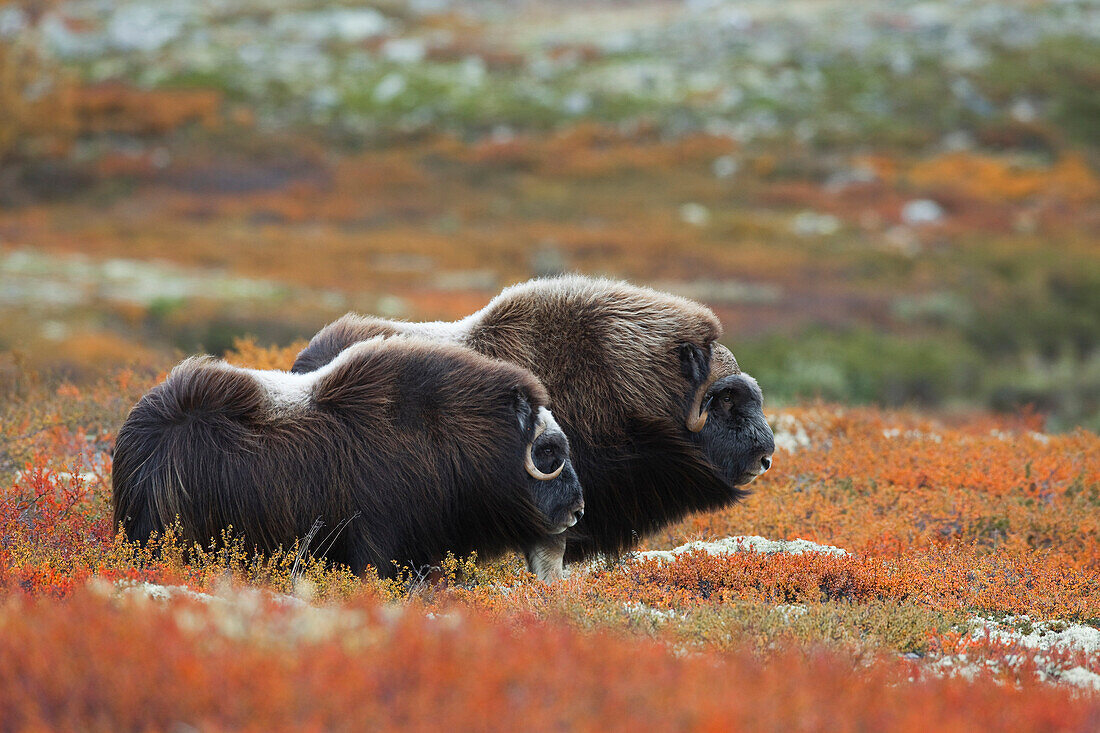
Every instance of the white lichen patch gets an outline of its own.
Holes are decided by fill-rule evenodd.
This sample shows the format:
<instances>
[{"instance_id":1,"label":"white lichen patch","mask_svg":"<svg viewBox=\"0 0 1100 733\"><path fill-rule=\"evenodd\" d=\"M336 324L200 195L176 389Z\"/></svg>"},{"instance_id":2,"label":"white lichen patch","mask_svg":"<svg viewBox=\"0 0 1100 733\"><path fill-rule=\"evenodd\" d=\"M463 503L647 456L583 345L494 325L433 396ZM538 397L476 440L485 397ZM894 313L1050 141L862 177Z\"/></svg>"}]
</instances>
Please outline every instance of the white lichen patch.
<instances>
[{"instance_id":1,"label":"white lichen patch","mask_svg":"<svg viewBox=\"0 0 1100 733\"><path fill-rule=\"evenodd\" d=\"M1029 431L1026 435L1033 440L1043 445L1045 445L1049 443L1051 439L1049 435L1042 433L1034 431Z\"/></svg>"},{"instance_id":2,"label":"white lichen patch","mask_svg":"<svg viewBox=\"0 0 1100 733\"><path fill-rule=\"evenodd\" d=\"M788 554L819 553L837 556L848 555L847 551L841 548L814 543L803 539L787 540L771 540L758 536L733 536L714 541L693 541L670 550L654 550L635 553L636 558L643 560L673 561L682 554L696 552L704 552L709 555L727 555L742 552L750 552L762 554Z\"/></svg>"},{"instance_id":3,"label":"white lichen patch","mask_svg":"<svg viewBox=\"0 0 1100 733\"><path fill-rule=\"evenodd\" d=\"M686 614L673 609L664 610L653 607L641 602L622 604L623 610L632 618L645 620L651 622L656 626L660 626L678 618L686 618Z\"/></svg>"},{"instance_id":4,"label":"white lichen patch","mask_svg":"<svg viewBox=\"0 0 1100 733\"><path fill-rule=\"evenodd\" d=\"M120 596L166 602L176 599L185 598L196 600L206 603L221 601L217 596L195 591L185 586L165 585L136 581L120 581L114 585L101 586L97 585L92 587L103 595L116 594Z\"/></svg>"},{"instance_id":5,"label":"white lichen patch","mask_svg":"<svg viewBox=\"0 0 1100 733\"><path fill-rule=\"evenodd\" d=\"M99 474L90 471L73 473L65 471L57 471L50 474L57 483L76 481L86 484L94 482L99 480ZM19 470L13 475L13 483L16 484L27 480L31 480L33 476L33 472Z\"/></svg>"},{"instance_id":6,"label":"white lichen patch","mask_svg":"<svg viewBox=\"0 0 1100 733\"><path fill-rule=\"evenodd\" d=\"M1086 689L1091 689L1096 691L1100 691L1100 675L1090 671L1082 667L1075 667L1061 672L1057 681L1067 684Z\"/></svg>"},{"instance_id":7,"label":"white lichen patch","mask_svg":"<svg viewBox=\"0 0 1100 733\"><path fill-rule=\"evenodd\" d=\"M1026 616L1011 616L998 620L979 617L971 619L970 636L976 639L983 638L987 633L990 639L1006 644L1018 644L1025 647L1043 650L1059 649L1072 650L1080 650L1086 653L1100 653L1100 629L1089 626L1052 621L1035 621Z\"/></svg>"},{"instance_id":8,"label":"white lichen patch","mask_svg":"<svg viewBox=\"0 0 1100 733\"><path fill-rule=\"evenodd\" d=\"M899 428L890 428L882 431L883 437L891 439L903 438L907 440L916 441L928 440L937 443L942 443L943 439L941 434L916 430L903 430Z\"/></svg>"},{"instance_id":9,"label":"white lichen patch","mask_svg":"<svg viewBox=\"0 0 1100 733\"><path fill-rule=\"evenodd\" d=\"M1040 682L1069 685L1086 690L1100 690L1100 675L1095 670L1100 661L1100 628L1057 621L1033 620L1025 615L995 619L980 617L970 619L967 637L975 644L987 641L1004 647L1007 653L991 659L980 659L978 653L947 655L928 661L922 668L933 675L972 679L986 671L996 674L1021 673L1025 665L1033 665L1035 677ZM1092 669L1078 664L1083 655Z\"/></svg>"},{"instance_id":10,"label":"white lichen patch","mask_svg":"<svg viewBox=\"0 0 1100 733\"><path fill-rule=\"evenodd\" d=\"M776 449L791 453L810 446L811 442L805 427L802 423L791 415L784 413L775 417L771 425L773 432Z\"/></svg>"},{"instance_id":11,"label":"white lichen patch","mask_svg":"<svg viewBox=\"0 0 1100 733\"><path fill-rule=\"evenodd\" d=\"M155 604L169 609L180 630L199 635L215 634L228 639L276 645L308 644L338 638L348 646L358 648L371 644L396 620L390 610L385 609L373 618L363 611L332 606L315 606L293 596L260 589L227 586L214 593L202 593L183 586L162 585L136 581L110 582L94 578L89 584L91 591L126 604Z\"/></svg>"},{"instance_id":12,"label":"white lichen patch","mask_svg":"<svg viewBox=\"0 0 1100 733\"><path fill-rule=\"evenodd\" d=\"M98 260L82 255L54 255L27 248L0 253L0 305L30 303L47 308L78 306L99 300L146 305L201 298L219 301L274 300L292 296L301 297L307 293L275 281L236 277L214 269L184 267L167 263L125 259Z\"/></svg>"},{"instance_id":13,"label":"white lichen patch","mask_svg":"<svg viewBox=\"0 0 1100 733\"><path fill-rule=\"evenodd\" d=\"M771 609L771 613L781 617L785 622L789 623L798 618L806 614L808 610L806 606L802 604L780 604Z\"/></svg>"}]
</instances>

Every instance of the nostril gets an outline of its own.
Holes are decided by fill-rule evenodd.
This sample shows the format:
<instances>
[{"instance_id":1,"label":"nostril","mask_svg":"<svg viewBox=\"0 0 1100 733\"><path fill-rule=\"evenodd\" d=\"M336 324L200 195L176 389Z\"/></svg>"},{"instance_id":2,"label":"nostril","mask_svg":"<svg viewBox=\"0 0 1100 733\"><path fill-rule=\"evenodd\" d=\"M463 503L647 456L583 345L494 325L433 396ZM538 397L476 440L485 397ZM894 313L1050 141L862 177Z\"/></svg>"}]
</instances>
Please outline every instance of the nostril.
<instances>
[{"instance_id":1,"label":"nostril","mask_svg":"<svg viewBox=\"0 0 1100 733\"><path fill-rule=\"evenodd\" d=\"M761 458L760 463L763 471L767 471L770 467L772 463L772 460L770 456L765 456Z\"/></svg>"},{"instance_id":2,"label":"nostril","mask_svg":"<svg viewBox=\"0 0 1100 733\"><path fill-rule=\"evenodd\" d=\"M578 521L579 521L583 518L584 514L584 509L579 509L574 512L574 518Z\"/></svg>"}]
</instances>

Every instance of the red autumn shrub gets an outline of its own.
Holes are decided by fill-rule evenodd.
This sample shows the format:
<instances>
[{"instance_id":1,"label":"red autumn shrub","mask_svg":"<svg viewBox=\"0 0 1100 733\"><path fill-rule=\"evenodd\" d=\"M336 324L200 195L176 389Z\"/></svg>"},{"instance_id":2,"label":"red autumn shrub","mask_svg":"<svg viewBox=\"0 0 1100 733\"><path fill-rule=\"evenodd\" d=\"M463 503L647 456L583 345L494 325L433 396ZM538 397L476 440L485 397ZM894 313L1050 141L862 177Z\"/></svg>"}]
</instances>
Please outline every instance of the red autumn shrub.
<instances>
[{"instance_id":1,"label":"red autumn shrub","mask_svg":"<svg viewBox=\"0 0 1100 733\"><path fill-rule=\"evenodd\" d=\"M766 661L747 652L677 655L658 643L579 632L527 620L509 629L460 612L435 617L363 603L343 609L308 609L241 597L205 602L180 600L165 608L156 602L110 602L83 590L66 603L9 599L0 610L0 704L7 729L161 730L180 725L217 730L395 730L450 729L601 730L613 729L780 730L1087 730L1100 724L1100 701L1032 683L1010 688L990 680L908 679L917 672L901 660L854 657L826 649L779 652Z\"/></svg>"}]
</instances>

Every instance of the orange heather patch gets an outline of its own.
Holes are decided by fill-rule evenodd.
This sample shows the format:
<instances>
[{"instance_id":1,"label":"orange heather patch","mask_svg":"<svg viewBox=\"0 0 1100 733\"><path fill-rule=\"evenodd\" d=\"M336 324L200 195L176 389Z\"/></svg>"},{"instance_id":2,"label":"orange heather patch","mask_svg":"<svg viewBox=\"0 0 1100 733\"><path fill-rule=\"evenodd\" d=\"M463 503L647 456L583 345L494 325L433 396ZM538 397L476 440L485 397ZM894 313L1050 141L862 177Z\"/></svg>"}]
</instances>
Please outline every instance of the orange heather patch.
<instances>
[{"instance_id":1,"label":"orange heather patch","mask_svg":"<svg viewBox=\"0 0 1100 733\"><path fill-rule=\"evenodd\" d=\"M1006 199L1019 200L1038 197L1056 199L1072 203L1082 203L1096 200L1100 195L1100 182L1079 154L1067 154L1050 168L1036 168L1024 167L1002 159L970 153L952 153L914 164L906 174L908 181L920 188L952 190L977 199L998 202Z\"/></svg>"},{"instance_id":2,"label":"orange heather patch","mask_svg":"<svg viewBox=\"0 0 1100 733\"><path fill-rule=\"evenodd\" d=\"M835 557L816 553L768 556L752 553L716 556L699 553L682 555L674 563L649 562L627 567L625 572L597 574L589 580L601 593L661 608L680 608L701 603L723 603L739 600L773 603L813 603L833 601L864 603L879 600L909 601L936 610L987 611L1034 614L1040 617L1094 618L1100 611L1100 578L1073 567L1062 558L1046 553L989 554L956 545L908 553L900 557L864 556Z\"/></svg>"},{"instance_id":3,"label":"orange heather patch","mask_svg":"<svg viewBox=\"0 0 1100 733\"><path fill-rule=\"evenodd\" d=\"M77 88L75 96L74 109L81 131L88 133L119 132L138 134L163 134L189 122L197 122L212 129L220 124L221 95L218 91L195 89L160 90L143 90L116 83L108 83Z\"/></svg>"},{"instance_id":4,"label":"orange heather patch","mask_svg":"<svg viewBox=\"0 0 1100 733\"><path fill-rule=\"evenodd\" d=\"M257 345L253 338L239 338L234 340L233 349L224 356L229 363L239 366L257 369L276 370L289 370L298 354L308 343L304 340L296 341L285 347L271 346L266 347Z\"/></svg>"},{"instance_id":5,"label":"orange heather patch","mask_svg":"<svg viewBox=\"0 0 1100 733\"><path fill-rule=\"evenodd\" d=\"M1100 437L1086 431L1046 436L1006 422L997 423L985 418L955 427L934 421L869 409L836 410L820 409L785 411L804 433L806 443L792 452L779 449L772 471L754 485L754 494L740 505L717 512L694 516L648 540L648 546L666 546L677 537L759 534L774 538L798 537L862 552L928 547L946 542L963 542L992 550L1019 549L1051 550L1072 555L1081 567L1100 568L1100 513L1096 509L1100 462Z\"/></svg>"},{"instance_id":6,"label":"orange heather patch","mask_svg":"<svg viewBox=\"0 0 1100 733\"><path fill-rule=\"evenodd\" d=\"M430 618L362 602L346 612L355 618L334 621L320 611L263 603L177 601L162 610L154 603L111 603L82 591L67 602L9 600L0 611L0 706L11 729L82 728L164 729L177 722L213 729L253 730L367 728L374 730L481 727L588 730L616 728L718 730L968 730L977 727L1020 730L1086 730L1100 722L1100 702L1034 683L1006 687L982 675L975 681L935 679L907 682L917 669L899 660L851 656L823 649L780 652L765 662L749 652L676 656L659 644L575 632L555 625L524 623L510 630L466 613ZM57 651L64 650L66 664L56 664Z\"/></svg>"}]
</instances>

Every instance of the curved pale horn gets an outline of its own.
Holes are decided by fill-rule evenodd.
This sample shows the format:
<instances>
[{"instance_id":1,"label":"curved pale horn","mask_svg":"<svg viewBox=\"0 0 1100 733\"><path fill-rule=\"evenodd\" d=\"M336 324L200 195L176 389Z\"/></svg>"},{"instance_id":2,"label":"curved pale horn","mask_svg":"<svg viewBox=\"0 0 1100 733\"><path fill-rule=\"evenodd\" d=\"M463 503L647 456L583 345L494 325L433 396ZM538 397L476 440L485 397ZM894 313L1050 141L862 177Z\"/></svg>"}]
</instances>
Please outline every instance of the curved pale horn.
<instances>
[{"instance_id":1,"label":"curved pale horn","mask_svg":"<svg viewBox=\"0 0 1100 733\"><path fill-rule=\"evenodd\" d=\"M536 428L535 433L531 441L526 448L524 465L526 470L533 478L543 481L555 479L560 475L565 465L564 461L556 470L550 473L544 473L538 469L533 460L532 454L534 442L545 430L545 424L540 422Z\"/></svg>"},{"instance_id":2,"label":"curved pale horn","mask_svg":"<svg viewBox=\"0 0 1100 733\"><path fill-rule=\"evenodd\" d=\"M698 399L693 401L692 408L688 415L686 422L686 426L689 431L696 433L701 431L704 427L708 417L708 410L711 399L708 399L704 402L703 398L706 387L700 388Z\"/></svg>"},{"instance_id":3,"label":"curved pale horn","mask_svg":"<svg viewBox=\"0 0 1100 733\"><path fill-rule=\"evenodd\" d=\"M686 424L687 429L694 433L700 432L705 426L708 416L708 412L701 412L699 415L693 418L689 418Z\"/></svg>"}]
</instances>

